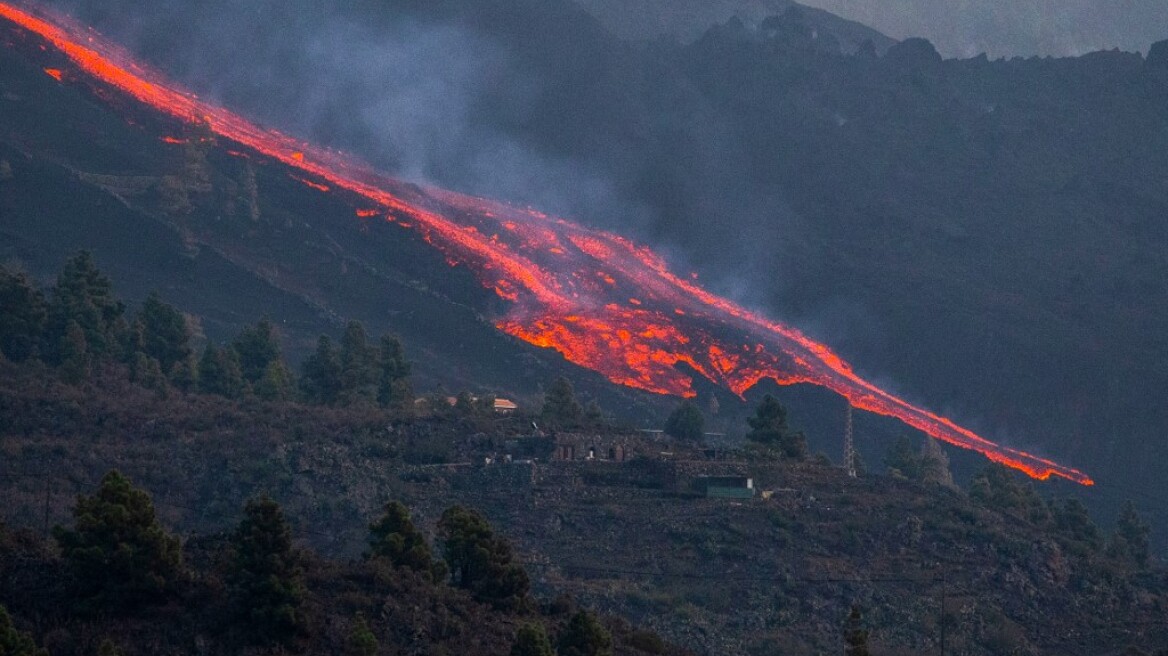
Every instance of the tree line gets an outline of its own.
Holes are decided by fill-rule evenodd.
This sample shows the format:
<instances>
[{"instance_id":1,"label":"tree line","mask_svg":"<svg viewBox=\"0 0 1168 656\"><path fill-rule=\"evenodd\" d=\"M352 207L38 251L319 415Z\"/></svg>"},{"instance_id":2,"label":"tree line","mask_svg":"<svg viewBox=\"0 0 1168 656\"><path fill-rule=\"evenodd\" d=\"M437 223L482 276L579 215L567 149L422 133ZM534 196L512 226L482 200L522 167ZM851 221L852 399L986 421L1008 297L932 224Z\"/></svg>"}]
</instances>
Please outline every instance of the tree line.
<instances>
[{"instance_id":1,"label":"tree line","mask_svg":"<svg viewBox=\"0 0 1168 656\"><path fill-rule=\"evenodd\" d=\"M172 390L216 395L236 400L249 396L270 401L297 401L321 405L369 404L404 412L412 407L414 396L410 381L411 367L400 340L389 334L374 341L360 322L348 322L338 344L325 334L319 338L315 350L296 377L284 358L275 326L266 318L243 329L231 342L221 346L209 341L197 354L191 322L183 313L163 301L157 293L150 294L136 314L127 313L126 305L114 295L111 280L98 269L90 253L83 251L68 259L51 289L43 292L26 273L0 265L0 357L19 363L38 362L53 368L71 384L89 380L97 373L112 370L129 376L132 380L164 395Z\"/></svg>"},{"instance_id":2,"label":"tree line","mask_svg":"<svg viewBox=\"0 0 1168 656\"><path fill-rule=\"evenodd\" d=\"M102 618L144 616L152 609L175 603L210 604L222 638L240 647L289 648L311 637L305 571L308 554L294 547L291 526L280 505L266 495L247 501L238 524L226 536L227 547L210 567L188 563L181 540L167 531L158 520L150 495L114 469L105 475L93 495L77 497L72 528L56 527L53 532L61 567L68 576L66 612L80 621L99 622ZM438 556L404 504L392 500L368 527L367 549L361 560L391 577L409 576L434 586L448 586L491 608L528 617L515 632L511 656L611 656L614 637L591 611L577 610L553 637L535 613L528 574L516 559L513 547L478 512L458 505L445 509L436 525ZM6 608L0 604L0 654L7 656L48 656L28 634L17 630ZM352 620L345 653L369 656L379 652L378 627L361 613ZM648 653L661 653L663 643L655 635L637 631L635 638L659 646ZM117 645L109 644L110 653L119 653ZM0 539L7 530L0 523Z\"/></svg>"}]
</instances>

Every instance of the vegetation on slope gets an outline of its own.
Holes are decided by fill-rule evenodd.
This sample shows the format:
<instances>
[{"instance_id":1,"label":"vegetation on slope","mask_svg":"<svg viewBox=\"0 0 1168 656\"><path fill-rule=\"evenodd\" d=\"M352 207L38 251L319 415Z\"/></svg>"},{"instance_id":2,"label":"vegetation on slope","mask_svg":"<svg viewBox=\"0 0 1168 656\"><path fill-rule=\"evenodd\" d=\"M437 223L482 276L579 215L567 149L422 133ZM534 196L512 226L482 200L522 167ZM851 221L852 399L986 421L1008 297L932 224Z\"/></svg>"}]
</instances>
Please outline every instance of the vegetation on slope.
<instances>
[{"instance_id":1,"label":"vegetation on slope","mask_svg":"<svg viewBox=\"0 0 1168 656\"><path fill-rule=\"evenodd\" d=\"M968 494L954 485L944 453L930 441L916 449L907 438L894 444L879 474L853 479L810 453L781 403L766 397L755 410L745 448L709 456L692 440L648 441L634 460L550 461L559 437L533 431L531 420L587 441L638 440L589 417L566 379L550 386L542 411L501 416L468 394L405 404L381 403L377 373L409 371L403 348L377 349L352 325L334 354L304 363L305 377L338 382L328 399L289 383L284 394L266 395L259 374L281 360L270 326L251 326L225 347L204 346L233 367L231 392L199 384L222 366L167 376L154 353L195 353L158 297L127 321L119 301L102 293L108 282L78 255L65 269L73 308L55 290L41 296L52 309L35 313L37 291L16 273L5 272L5 298L25 299L1 316L0 411L1 493L8 523L3 536L3 603L17 620L13 641L26 632L54 653L89 653L106 641L130 654L201 643L213 653L273 645L310 654L328 650L477 649L482 653L541 653L554 643L562 653L604 653L606 643L592 618L578 618L560 603L532 606L530 590L549 598L566 591L592 609L630 620L704 653L816 653L862 637L876 654L936 648L943 626L950 644L970 653L1036 653L1079 646L1101 654L1118 644L1160 649L1168 639L1160 619L1168 598L1163 571L1149 550L1149 527L1130 506L1108 535L1076 500L1047 499L1010 471L993 465L974 478ZM53 315L85 346L83 323L94 331L94 343L134 345L136 358L111 347L100 355L80 347L59 351L54 363L38 356L49 321L15 319ZM760 496L736 501L703 497L702 476L749 476ZM616 649L669 650L660 639L605 619ZM683 405L681 426L697 423L702 410ZM109 321L90 321L99 305L111 308Z\"/></svg>"}]
</instances>

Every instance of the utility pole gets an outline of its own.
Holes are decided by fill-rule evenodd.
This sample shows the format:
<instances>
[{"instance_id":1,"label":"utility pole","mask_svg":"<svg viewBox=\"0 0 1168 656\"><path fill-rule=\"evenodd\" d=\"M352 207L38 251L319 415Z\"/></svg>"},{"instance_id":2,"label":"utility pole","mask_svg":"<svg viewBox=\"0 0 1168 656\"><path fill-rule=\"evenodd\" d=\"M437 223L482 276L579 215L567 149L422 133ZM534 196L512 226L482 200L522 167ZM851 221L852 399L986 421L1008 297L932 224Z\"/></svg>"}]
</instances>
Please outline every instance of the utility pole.
<instances>
[{"instance_id":1,"label":"utility pole","mask_svg":"<svg viewBox=\"0 0 1168 656\"><path fill-rule=\"evenodd\" d=\"M51 486L51 476L45 474L45 488L44 507L43 530L44 538L48 540L49 534L50 506Z\"/></svg>"},{"instance_id":2,"label":"utility pole","mask_svg":"<svg viewBox=\"0 0 1168 656\"><path fill-rule=\"evenodd\" d=\"M947 589L945 571L942 569L941 576L940 614L940 652L941 656L945 656L946 650L946 615L945 610Z\"/></svg>"},{"instance_id":3,"label":"utility pole","mask_svg":"<svg viewBox=\"0 0 1168 656\"><path fill-rule=\"evenodd\" d=\"M853 408L849 401L846 410L846 418L844 440L844 458L845 468L848 476L852 478L857 478L857 470L856 463L857 459L854 442L853 425Z\"/></svg>"}]
</instances>

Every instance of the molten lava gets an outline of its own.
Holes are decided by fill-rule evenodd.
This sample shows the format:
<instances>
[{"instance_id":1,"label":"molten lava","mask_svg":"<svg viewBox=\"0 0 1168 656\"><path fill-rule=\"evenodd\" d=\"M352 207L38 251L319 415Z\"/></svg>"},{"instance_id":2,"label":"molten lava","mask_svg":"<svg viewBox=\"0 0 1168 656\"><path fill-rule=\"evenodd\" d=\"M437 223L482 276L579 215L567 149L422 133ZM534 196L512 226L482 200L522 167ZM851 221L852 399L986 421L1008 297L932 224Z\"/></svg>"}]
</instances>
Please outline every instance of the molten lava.
<instances>
[{"instance_id":1,"label":"molten lava","mask_svg":"<svg viewBox=\"0 0 1168 656\"><path fill-rule=\"evenodd\" d=\"M343 190L359 197L358 217L381 216L415 230L453 264L470 267L486 287L513 304L507 316L496 323L500 330L537 346L555 349L571 362L596 371L616 383L661 394L694 396L693 378L678 367L682 363L705 378L740 395L765 378L784 384L807 383L824 386L844 396L855 407L895 418L938 439L971 450L1042 480L1056 475L1088 486L1094 483L1086 474L1036 456L991 442L941 416L915 406L861 378L833 351L794 329L747 310L670 271L665 261L652 251L620 237L526 209L436 189L425 189L385 177L352 158L259 126L166 83L163 77L134 63L128 53L65 17L41 18L0 1L0 16L49 42L89 76L175 118L199 124L217 135L290 167L313 179L296 178L320 191Z\"/></svg>"}]
</instances>

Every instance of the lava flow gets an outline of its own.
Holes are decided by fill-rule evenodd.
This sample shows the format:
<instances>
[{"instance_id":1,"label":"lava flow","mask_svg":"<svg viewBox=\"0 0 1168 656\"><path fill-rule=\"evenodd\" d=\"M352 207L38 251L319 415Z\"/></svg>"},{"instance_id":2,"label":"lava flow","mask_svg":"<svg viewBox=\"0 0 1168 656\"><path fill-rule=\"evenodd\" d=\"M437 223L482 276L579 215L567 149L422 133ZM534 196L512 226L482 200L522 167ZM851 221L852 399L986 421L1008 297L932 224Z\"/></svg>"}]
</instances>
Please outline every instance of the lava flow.
<instances>
[{"instance_id":1,"label":"lava flow","mask_svg":"<svg viewBox=\"0 0 1168 656\"><path fill-rule=\"evenodd\" d=\"M453 265L468 266L488 289L512 303L508 315L496 323L500 330L537 346L555 349L571 362L600 373L614 383L662 394L694 396L692 376L678 367L683 364L709 380L741 395L761 380L770 379L782 384L810 383L832 389L860 409L895 418L938 439L969 450L1043 480L1056 476L1089 486L1094 482L1081 472L1024 452L995 444L941 416L915 406L861 378L833 351L794 329L747 310L671 272L665 261L652 251L620 237L536 212L446 191L424 188L387 178L357 160L256 125L224 109L206 103L166 82L162 76L135 63L126 51L64 17L43 18L0 1L0 16L47 41L90 77L166 114L190 122L309 176L301 181L316 189L343 191L360 196L358 216L384 215L386 219L415 230Z\"/></svg>"}]
</instances>

